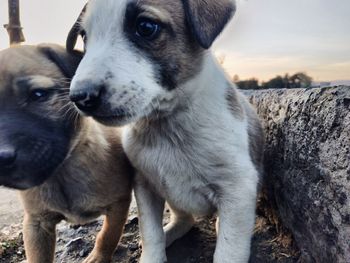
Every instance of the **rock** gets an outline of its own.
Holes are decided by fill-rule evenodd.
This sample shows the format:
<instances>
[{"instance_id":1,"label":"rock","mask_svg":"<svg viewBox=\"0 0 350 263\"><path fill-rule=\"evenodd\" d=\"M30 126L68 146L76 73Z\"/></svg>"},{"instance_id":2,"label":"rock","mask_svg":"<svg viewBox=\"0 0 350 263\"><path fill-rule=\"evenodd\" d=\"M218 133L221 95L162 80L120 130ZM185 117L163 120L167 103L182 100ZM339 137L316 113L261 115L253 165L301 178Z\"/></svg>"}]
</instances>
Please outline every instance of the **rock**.
<instances>
[{"instance_id":1,"label":"rock","mask_svg":"<svg viewBox=\"0 0 350 263\"><path fill-rule=\"evenodd\" d=\"M269 199L273 202L284 225L290 229L298 246L302 252L301 258L306 262L323 262L327 263L350 262L350 87L344 87L312 89L255 91L248 94L250 100L256 107L264 123L266 135L266 149L265 154L266 176L265 185L268 190Z\"/></svg>"},{"instance_id":2,"label":"rock","mask_svg":"<svg viewBox=\"0 0 350 263\"><path fill-rule=\"evenodd\" d=\"M88 251L84 248L79 252L79 256L82 258L86 257L88 255Z\"/></svg>"},{"instance_id":3,"label":"rock","mask_svg":"<svg viewBox=\"0 0 350 263\"><path fill-rule=\"evenodd\" d=\"M65 246L65 250L68 254L69 253L78 249L82 246L86 244L85 243L84 240L80 237L77 238L72 240L68 242Z\"/></svg>"},{"instance_id":4,"label":"rock","mask_svg":"<svg viewBox=\"0 0 350 263\"><path fill-rule=\"evenodd\" d=\"M128 244L128 249L132 251L133 252L137 250L138 248L139 250L139 244L137 243L132 243Z\"/></svg>"},{"instance_id":5,"label":"rock","mask_svg":"<svg viewBox=\"0 0 350 263\"><path fill-rule=\"evenodd\" d=\"M91 223L85 226L78 226L70 225L64 222L58 225L57 230L57 236L56 251L55 256L56 262L67 262L71 263L76 262L81 262L83 257L84 259L93 248L95 236L101 227L103 221L99 220Z\"/></svg>"},{"instance_id":6,"label":"rock","mask_svg":"<svg viewBox=\"0 0 350 263\"><path fill-rule=\"evenodd\" d=\"M4 228L0 230L0 263L17 262L22 262L24 259L23 236L21 230L21 225L15 224L14 225L7 227Z\"/></svg>"}]
</instances>

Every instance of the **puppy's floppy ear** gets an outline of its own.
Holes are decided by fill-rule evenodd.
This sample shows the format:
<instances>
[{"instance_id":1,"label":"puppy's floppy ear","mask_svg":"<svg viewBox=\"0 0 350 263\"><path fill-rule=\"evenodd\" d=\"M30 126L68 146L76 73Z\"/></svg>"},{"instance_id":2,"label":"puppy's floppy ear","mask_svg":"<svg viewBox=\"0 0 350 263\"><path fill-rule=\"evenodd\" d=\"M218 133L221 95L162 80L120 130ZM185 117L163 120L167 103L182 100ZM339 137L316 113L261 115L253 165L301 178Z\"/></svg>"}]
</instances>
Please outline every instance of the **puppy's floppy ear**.
<instances>
[{"instance_id":1,"label":"puppy's floppy ear","mask_svg":"<svg viewBox=\"0 0 350 263\"><path fill-rule=\"evenodd\" d=\"M236 9L235 0L182 0L184 5L185 13L188 25L189 25L193 35L201 46L206 49L210 48L214 41L222 31L235 12Z\"/></svg>"},{"instance_id":2,"label":"puppy's floppy ear","mask_svg":"<svg viewBox=\"0 0 350 263\"><path fill-rule=\"evenodd\" d=\"M78 38L82 33L81 26L80 26L87 7L87 4L86 4L80 14L78 18L68 34L66 41L66 47L68 52L72 52L74 49L76 45Z\"/></svg>"},{"instance_id":3,"label":"puppy's floppy ear","mask_svg":"<svg viewBox=\"0 0 350 263\"><path fill-rule=\"evenodd\" d=\"M56 45L47 45L43 44L38 46L40 52L42 52L44 56L46 56L48 60L49 60L55 64L56 64L66 78L71 79L72 79L79 65L79 64L83 57L83 53L79 51L73 50L72 51L68 53L63 47Z\"/></svg>"}]
</instances>

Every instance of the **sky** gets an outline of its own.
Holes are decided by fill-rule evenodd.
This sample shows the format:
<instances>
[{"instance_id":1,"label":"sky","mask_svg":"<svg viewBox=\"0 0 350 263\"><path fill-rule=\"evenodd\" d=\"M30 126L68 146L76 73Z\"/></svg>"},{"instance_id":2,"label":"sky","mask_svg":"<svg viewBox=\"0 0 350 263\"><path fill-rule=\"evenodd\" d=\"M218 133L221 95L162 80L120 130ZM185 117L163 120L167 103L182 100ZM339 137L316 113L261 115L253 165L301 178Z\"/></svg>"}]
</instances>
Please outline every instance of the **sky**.
<instances>
[{"instance_id":1,"label":"sky","mask_svg":"<svg viewBox=\"0 0 350 263\"><path fill-rule=\"evenodd\" d=\"M278 74L293 73L301 71L308 73L317 81L350 80L350 0L237 0L237 11L233 19L213 47L215 53L222 62L224 67L229 76L238 75L241 80L255 77L264 82ZM86 0L21 0L21 18L27 45L45 42L50 42L64 44L67 33L74 22ZM7 20L7 0L0 0L0 25L5 24ZM8 37L6 31L0 27L0 49L6 48L8 44Z\"/></svg>"}]
</instances>

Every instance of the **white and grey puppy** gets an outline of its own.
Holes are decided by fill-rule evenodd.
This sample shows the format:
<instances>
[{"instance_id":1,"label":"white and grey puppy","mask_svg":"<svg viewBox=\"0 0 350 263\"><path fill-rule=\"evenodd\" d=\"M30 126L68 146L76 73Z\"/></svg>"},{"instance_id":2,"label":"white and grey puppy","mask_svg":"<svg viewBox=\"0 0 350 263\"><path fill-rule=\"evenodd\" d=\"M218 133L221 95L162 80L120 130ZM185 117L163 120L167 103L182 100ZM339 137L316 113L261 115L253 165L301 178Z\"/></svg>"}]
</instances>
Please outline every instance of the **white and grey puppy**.
<instances>
[{"instance_id":1,"label":"white and grey puppy","mask_svg":"<svg viewBox=\"0 0 350 263\"><path fill-rule=\"evenodd\" d=\"M250 242L254 224L257 186L262 165L263 134L257 116L243 97L230 83L208 49L235 12L235 2L227 0L118 0L92 0L69 35L67 47L73 49L79 32L84 36L86 53L71 84L71 98L82 112L107 125L120 125L129 124L123 135L123 145L131 161L139 172L135 184L135 191L139 212L143 250L141 258L141 263L162 263L166 261L165 248L190 230L194 222L193 215L205 215L217 212L219 219L217 226L218 237L214 259L215 263L247 262L250 254ZM172 209L172 221L163 230L162 221L165 200Z\"/></svg>"}]
</instances>

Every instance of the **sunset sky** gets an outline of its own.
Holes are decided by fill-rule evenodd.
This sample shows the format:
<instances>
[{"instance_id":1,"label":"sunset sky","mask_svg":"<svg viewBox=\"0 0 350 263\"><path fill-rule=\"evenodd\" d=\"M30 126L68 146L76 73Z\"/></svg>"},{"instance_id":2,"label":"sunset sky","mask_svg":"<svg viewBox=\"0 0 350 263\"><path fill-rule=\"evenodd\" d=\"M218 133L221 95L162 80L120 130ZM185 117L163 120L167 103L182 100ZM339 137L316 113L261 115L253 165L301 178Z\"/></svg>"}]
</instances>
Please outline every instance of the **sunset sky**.
<instances>
[{"instance_id":1,"label":"sunset sky","mask_svg":"<svg viewBox=\"0 0 350 263\"><path fill-rule=\"evenodd\" d=\"M238 10L233 20L217 42L214 47L215 52L220 59L224 58L224 66L227 72L231 75L237 74L242 79L254 77L264 80L271 78L278 74L293 73L300 71L306 72L317 81L341 80L345 79L350 80L350 0L238 0ZM28 45L44 42L64 43L66 35L79 13L86 0L21 0L21 19ZM7 0L0 0L0 25L5 24L7 20ZM6 48L8 44L8 37L6 31L0 27L0 49Z\"/></svg>"}]
</instances>

